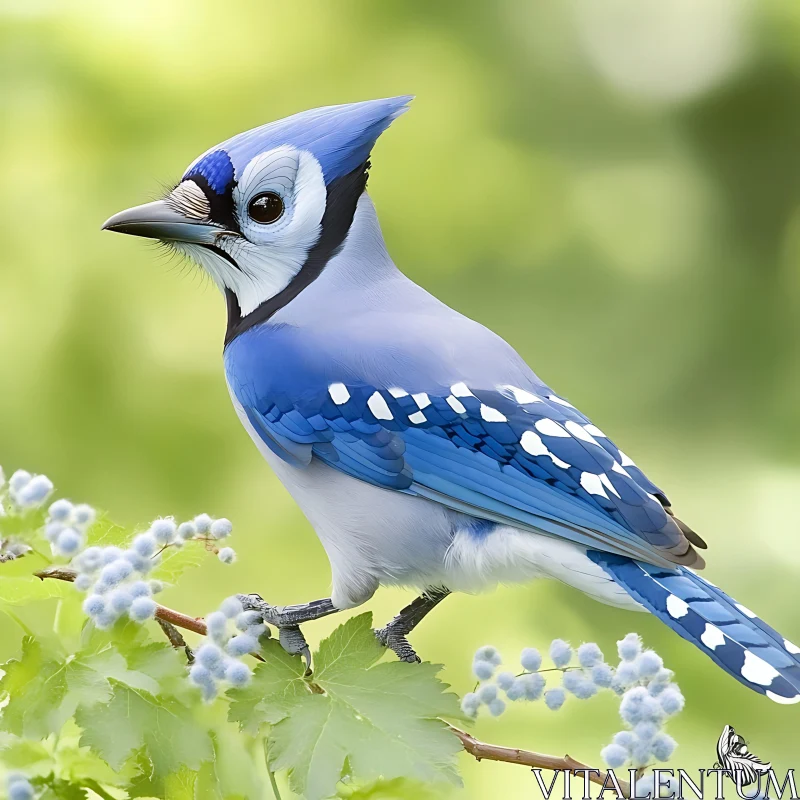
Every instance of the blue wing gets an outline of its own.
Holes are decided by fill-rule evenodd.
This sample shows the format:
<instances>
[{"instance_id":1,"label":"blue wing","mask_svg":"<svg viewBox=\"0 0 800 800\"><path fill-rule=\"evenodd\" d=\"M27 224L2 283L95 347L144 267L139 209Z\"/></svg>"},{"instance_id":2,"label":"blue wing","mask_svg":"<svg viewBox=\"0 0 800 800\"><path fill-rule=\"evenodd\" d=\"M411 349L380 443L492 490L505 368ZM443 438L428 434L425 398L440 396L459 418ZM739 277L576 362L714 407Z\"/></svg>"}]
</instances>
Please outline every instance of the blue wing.
<instances>
[{"instance_id":1,"label":"blue wing","mask_svg":"<svg viewBox=\"0 0 800 800\"><path fill-rule=\"evenodd\" d=\"M339 363L340 381L329 361L264 365L253 343L235 344L225 354L230 386L262 440L281 458L300 468L317 459L340 471L374 485L427 498L476 517L565 538L585 546L665 566L699 561L680 524L670 515L664 494L588 419L534 377L524 386L500 384L486 390L459 380L448 386L410 375L395 385L376 385L359 378L352 367ZM272 373L267 381L262 374L267 365Z\"/></svg>"}]
</instances>

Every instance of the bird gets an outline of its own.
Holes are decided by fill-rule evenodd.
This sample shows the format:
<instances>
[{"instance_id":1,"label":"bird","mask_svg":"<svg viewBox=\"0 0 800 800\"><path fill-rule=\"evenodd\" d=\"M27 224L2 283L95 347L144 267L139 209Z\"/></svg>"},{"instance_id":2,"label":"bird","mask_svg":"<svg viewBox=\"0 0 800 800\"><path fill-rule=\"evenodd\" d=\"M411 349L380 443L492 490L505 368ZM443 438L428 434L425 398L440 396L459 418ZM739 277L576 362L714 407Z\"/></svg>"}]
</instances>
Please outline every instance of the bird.
<instances>
[{"instance_id":1,"label":"bird","mask_svg":"<svg viewBox=\"0 0 800 800\"><path fill-rule=\"evenodd\" d=\"M401 96L312 109L238 134L196 157L175 187L161 199L118 212L103 224L106 230L159 240L199 265L220 289L228 306L223 358L227 387L240 422L314 528L331 563L331 596L294 606L275 606L254 595L244 595L278 631L287 651L308 654L301 624L366 603L381 585L415 588L419 594L375 635L403 661L420 660L407 636L449 593L480 591L501 584L551 577L611 606L651 613L744 685L782 705L800 702L800 648L701 576L705 541L674 514L666 494L591 420L541 380L507 342L483 325L455 311L405 276L391 260L367 186L374 143L408 109L412 96Z\"/></svg>"}]
</instances>

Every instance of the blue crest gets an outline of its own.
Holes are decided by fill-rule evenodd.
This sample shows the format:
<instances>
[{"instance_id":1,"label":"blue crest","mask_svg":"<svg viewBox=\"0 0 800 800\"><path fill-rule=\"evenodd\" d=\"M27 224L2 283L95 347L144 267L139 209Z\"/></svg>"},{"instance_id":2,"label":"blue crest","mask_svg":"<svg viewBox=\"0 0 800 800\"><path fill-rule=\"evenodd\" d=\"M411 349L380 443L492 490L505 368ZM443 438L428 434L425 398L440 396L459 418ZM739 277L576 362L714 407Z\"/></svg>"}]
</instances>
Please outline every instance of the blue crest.
<instances>
[{"instance_id":1,"label":"blue crest","mask_svg":"<svg viewBox=\"0 0 800 800\"><path fill-rule=\"evenodd\" d=\"M377 139L397 117L406 111L412 96L396 97L313 109L256 128L233 137L208 151L193 163L185 173L184 178L199 174L204 176L215 192L222 193L232 177L231 167L237 178L254 156L285 144L309 152L320 162L326 184L350 172L366 161Z\"/></svg>"},{"instance_id":2,"label":"blue crest","mask_svg":"<svg viewBox=\"0 0 800 800\"><path fill-rule=\"evenodd\" d=\"M234 167L228 154L224 150L216 149L205 155L191 167L184 176L184 179L200 176L204 178L211 189L218 195L223 195L234 179Z\"/></svg>"}]
</instances>

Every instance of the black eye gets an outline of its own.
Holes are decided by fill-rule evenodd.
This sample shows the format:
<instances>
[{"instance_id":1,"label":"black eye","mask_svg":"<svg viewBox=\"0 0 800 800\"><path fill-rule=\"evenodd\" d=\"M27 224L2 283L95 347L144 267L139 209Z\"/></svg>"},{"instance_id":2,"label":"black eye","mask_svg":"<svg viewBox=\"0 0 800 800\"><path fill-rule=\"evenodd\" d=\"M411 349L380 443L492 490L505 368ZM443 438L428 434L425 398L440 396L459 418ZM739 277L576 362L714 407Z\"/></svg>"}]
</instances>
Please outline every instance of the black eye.
<instances>
[{"instance_id":1,"label":"black eye","mask_svg":"<svg viewBox=\"0 0 800 800\"><path fill-rule=\"evenodd\" d=\"M266 192L257 195L250 202L248 206L248 214L255 221L262 224L270 224L275 222L283 215L284 209L284 205L280 196L273 192Z\"/></svg>"}]
</instances>

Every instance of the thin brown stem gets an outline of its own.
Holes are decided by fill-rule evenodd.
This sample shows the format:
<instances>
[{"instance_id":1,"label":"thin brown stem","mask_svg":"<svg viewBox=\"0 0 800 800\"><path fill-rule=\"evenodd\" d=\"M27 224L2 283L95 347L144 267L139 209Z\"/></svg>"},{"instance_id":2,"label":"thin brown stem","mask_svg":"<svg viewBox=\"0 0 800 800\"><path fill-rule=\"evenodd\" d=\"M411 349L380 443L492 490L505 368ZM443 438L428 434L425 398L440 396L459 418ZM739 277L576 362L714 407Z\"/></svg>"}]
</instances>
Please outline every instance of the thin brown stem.
<instances>
[{"instance_id":1,"label":"thin brown stem","mask_svg":"<svg viewBox=\"0 0 800 800\"><path fill-rule=\"evenodd\" d=\"M191 631L200 635L205 636L207 632L206 624L202 618L195 618L161 605L157 603L155 614L156 620L165 622L173 626ZM33 574L42 580L50 578L74 583L77 573L74 569L66 567L50 567ZM257 660L264 660L259 654L252 654Z\"/></svg>"},{"instance_id":2,"label":"thin brown stem","mask_svg":"<svg viewBox=\"0 0 800 800\"><path fill-rule=\"evenodd\" d=\"M450 730L459 738L465 751L469 753L479 761L483 759L523 765L532 768L551 770L568 771L573 774L588 774L589 781L604 786L608 775L605 771L591 768L567 755L560 757L513 748L481 742L469 733L450 725ZM630 787L629 782L617 779L621 789L626 797L630 797Z\"/></svg>"}]
</instances>

